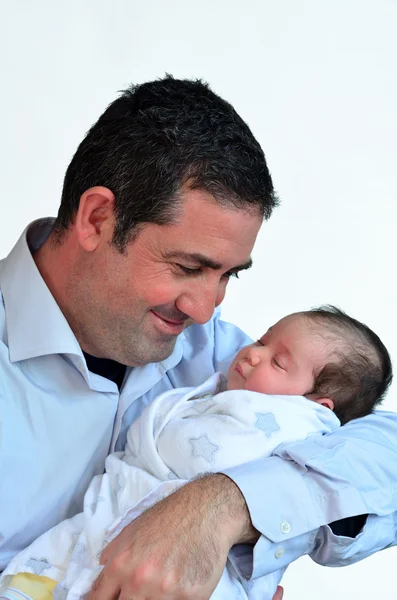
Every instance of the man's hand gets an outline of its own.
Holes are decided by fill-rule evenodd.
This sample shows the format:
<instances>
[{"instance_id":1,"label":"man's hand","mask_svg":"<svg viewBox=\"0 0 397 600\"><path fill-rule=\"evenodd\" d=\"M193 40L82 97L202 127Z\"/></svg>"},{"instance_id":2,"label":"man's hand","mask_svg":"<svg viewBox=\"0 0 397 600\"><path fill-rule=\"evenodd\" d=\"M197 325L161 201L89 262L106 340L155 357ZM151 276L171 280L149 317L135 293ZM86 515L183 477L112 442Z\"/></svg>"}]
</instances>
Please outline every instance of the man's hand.
<instances>
[{"instance_id":1,"label":"man's hand","mask_svg":"<svg viewBox=\"0 0 397 600\"><path fill-rule=\"evenodd\" d=\"M88 600L143 600L149 598L160 600L209 599L220 579L231 547L238 542L255 543L260 535L252 526L244 499L237 485L225 475L217 474L207 476L189 483L145 512L128 526L104 550L100 561L105 567L94 584Z\"/></svg>"},{"instance_id":2,"label":"man's hand","mask_svg":"<svg viewBox=\"0 0 397 600\"><path fill-rule=\"evenodd\" d=\"M282 600L284 595L283 588L280 586L278 586L277 590L272 600Z\"/></svg>"}]
</instances>

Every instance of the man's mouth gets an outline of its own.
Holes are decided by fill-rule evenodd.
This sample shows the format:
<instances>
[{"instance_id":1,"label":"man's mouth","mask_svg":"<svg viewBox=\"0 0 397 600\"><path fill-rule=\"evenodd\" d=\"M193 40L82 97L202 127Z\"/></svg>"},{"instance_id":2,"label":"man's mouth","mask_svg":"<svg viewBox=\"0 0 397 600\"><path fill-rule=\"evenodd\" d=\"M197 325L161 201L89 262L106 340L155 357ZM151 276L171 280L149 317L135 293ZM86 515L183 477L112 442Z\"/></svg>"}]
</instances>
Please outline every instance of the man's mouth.
<instances>
[{"instance_id":1,"label":"man's mouth","mask_svg":"<svg viewBox=\"0 0 397 600\"><path fill-rule=\"evenodd\" d=\"M172 335L179 335L183 330L185 328L186 320L182 319L172 319L164 316L152 310L149 312L151 312L154 317L155 322L157 327L158 327L165 333Z\"/></svg>"}]
</instances>

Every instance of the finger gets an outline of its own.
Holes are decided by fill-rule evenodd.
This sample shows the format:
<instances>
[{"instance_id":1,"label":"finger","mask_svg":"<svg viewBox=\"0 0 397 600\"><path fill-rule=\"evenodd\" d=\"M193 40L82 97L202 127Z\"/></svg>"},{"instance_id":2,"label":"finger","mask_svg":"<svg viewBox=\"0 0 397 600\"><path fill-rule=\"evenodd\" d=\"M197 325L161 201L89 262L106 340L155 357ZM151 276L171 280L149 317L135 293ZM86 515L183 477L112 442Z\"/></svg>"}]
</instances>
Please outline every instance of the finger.
<instances>
[{"instance_id":1,"label":"finger","mask_svg":"<svg viewBox=\"0 0 397 600\"><path fill-rule=\"evenodd\" d=\"M120 592L120 587L118 583L117 579L111 577L107 571L106 566L98 576L96 580L94 581L91 592L90 592L87 600L118 600Z\"/></svg>"},{"instance_id":2,"label":"finger","mask_svg":"<svg viewBox=\"0 0 397 600\"><path fill-rule=\"evenodd\" d=\"M282 600L284 595L284 591L282 587L278 585L277 590L273 598L273 600Z\"/></svg>"}]
</instances>

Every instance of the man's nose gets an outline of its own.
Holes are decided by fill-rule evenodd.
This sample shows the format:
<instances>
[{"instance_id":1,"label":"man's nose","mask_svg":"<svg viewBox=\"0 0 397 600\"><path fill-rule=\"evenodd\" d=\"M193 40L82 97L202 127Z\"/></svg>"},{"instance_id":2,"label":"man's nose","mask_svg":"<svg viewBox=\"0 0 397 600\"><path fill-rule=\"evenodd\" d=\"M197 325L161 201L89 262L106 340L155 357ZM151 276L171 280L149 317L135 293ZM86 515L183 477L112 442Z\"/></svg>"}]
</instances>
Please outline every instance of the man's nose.
<instances>
[{"instance_id":1,"label":"man's nose","mask_svg":"<svg viewBox=\"0 0 397 600\"><path fill-rule=\"evenodd\" d=\"M209 321L214 313L215 307L221 303L225 294L225 287L220 281L209 284L197 282L194 285L189 285L189 290L183 293L177 300L176 304L178 309L186 314L195 322L199 324L203 324Z\"/></svg>"}]
</instances>

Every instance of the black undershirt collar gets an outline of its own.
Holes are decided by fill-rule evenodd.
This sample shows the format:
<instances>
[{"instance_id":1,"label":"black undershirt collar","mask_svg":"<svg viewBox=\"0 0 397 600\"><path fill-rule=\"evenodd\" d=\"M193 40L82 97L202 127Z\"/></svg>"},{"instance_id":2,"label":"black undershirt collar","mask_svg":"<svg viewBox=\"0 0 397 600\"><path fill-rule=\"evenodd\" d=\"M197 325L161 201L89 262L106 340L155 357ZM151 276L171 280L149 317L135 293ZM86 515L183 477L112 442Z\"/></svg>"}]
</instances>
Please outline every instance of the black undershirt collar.
<instances>
[{"instance_id":1,"label":"black undershirt collar","mask_svg":"<svg viewBox=\"0 0 397 600\"><path fill-rule=\"evenodd\" d=\"M89 371L112 381L117 385L120 391L126 372L126 366L113 360L95 357L83 352L86 361L87 367Z\"/></svg>"}]
</instances>

